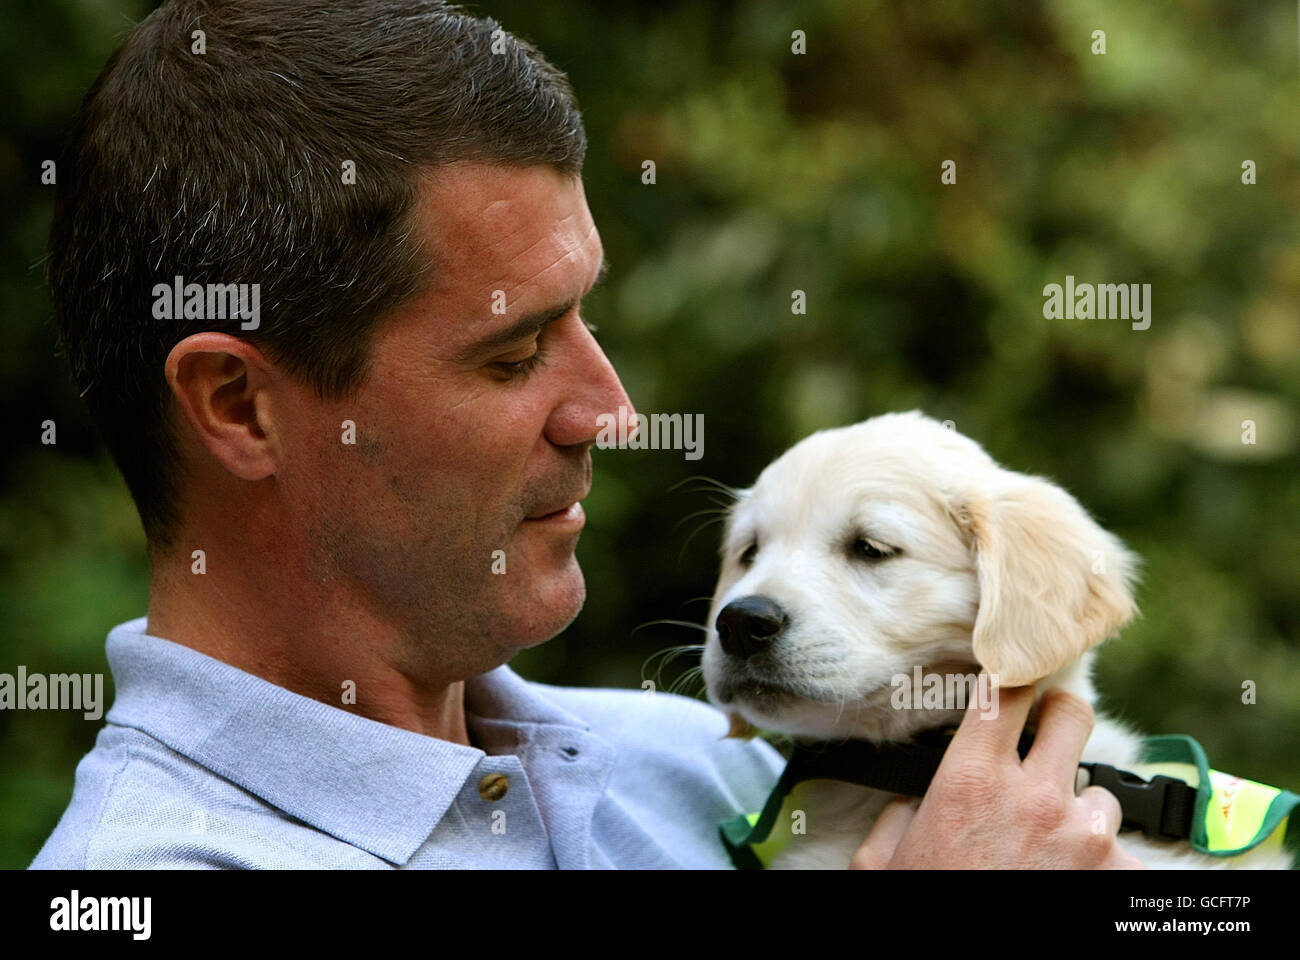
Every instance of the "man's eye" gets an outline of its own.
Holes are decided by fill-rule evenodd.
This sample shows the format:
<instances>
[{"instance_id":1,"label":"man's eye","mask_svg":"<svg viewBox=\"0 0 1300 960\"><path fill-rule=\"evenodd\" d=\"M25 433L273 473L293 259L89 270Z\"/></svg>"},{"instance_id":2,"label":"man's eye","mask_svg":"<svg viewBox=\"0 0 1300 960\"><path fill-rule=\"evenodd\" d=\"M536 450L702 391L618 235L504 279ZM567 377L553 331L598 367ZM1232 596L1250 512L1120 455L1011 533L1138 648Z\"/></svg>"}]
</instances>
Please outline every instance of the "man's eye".
<instances>
[{"instance_id":1,"label":"man's eye","mask_svg":"<svg viewBox=\"0 0 1300 960\"><path fill-rule=\"evenodd\" d=\"M540 348L531 355L519 361L503 361L492 364L496 369L510 378L517 378L525 376L544 363Z\"/></svg>"}]
</instances>

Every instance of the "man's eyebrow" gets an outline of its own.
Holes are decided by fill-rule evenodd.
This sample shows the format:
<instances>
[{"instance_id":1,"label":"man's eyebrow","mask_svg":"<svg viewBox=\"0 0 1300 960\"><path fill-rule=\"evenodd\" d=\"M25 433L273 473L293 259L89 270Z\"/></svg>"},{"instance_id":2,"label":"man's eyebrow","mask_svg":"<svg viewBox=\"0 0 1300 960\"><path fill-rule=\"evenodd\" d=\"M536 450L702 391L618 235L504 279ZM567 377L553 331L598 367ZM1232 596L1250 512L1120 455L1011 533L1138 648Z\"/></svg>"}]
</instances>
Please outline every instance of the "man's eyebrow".
<instances>
[{"instance_id":1,"label":"man's eyebrow","mask_svg":"<svg viewBox=\"0 0 1300 960\"><path fill-rule=\"evenodd\" d=\"M518 342L540 331L543 327L564 317L581 301L579 297L559 305L539 309L524 316L509 327L492 333L478 340L467 349L466 356L478 356L497 348ZM596 277L588 293L604 280L609 270L609 262L603 257Z\"/></svg>"}]
</instances>

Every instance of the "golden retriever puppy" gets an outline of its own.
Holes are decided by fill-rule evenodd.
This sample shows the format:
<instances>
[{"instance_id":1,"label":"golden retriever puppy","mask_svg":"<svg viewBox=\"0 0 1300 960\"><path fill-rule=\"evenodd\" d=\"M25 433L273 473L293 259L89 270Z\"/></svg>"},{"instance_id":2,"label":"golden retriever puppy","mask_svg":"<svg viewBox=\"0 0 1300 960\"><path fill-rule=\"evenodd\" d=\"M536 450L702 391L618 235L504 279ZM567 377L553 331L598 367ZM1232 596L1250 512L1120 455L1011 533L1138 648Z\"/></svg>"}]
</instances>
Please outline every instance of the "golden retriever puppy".
<instances>
[{"instance_id":1,"label":"golden retriever puppy","mask_svg":"<svg viewBox=\"0 0 1300 960\"><path fill-rule=\"evenodd\" d=\"M915 697L900 706L898 677L990 673L1004 686L1061 687L1095 705L1090 651L1133 618L1137 558L1095 522L1070 494L1044 479L1004 470L974 441L914 411L880 416L856 425L815 433L768 466L750 490L740 491L727 520L720 575L711 604L702 667L709 701L754 726L809 741L910 742L919 732L959 724L964 709ZM773 868L846 868L891 794L837 780L819 779L807 782L787 804L801 809L804 833L792 836ZM1198 853L1185 841L1149 839L1140 831L1124 831L1120 845L1150 867L1288 867L1289 854L1260 846L1231 861ZM1129 770L1139 759L1141 737L1099 713L1082 760ZM775 829L790 832L790 810L783 810Z\"/></svg>"}]
</instances>

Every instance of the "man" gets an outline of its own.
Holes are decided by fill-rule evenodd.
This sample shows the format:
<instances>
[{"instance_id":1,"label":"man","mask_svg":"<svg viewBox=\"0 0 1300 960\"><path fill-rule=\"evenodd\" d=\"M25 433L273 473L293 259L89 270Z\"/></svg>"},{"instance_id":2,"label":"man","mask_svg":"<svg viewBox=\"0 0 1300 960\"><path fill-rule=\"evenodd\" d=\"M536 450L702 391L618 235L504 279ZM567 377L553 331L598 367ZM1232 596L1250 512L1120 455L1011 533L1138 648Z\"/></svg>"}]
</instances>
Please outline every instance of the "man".
<instances>
[{"instance_id":1,"label":"man","mask_svg":"<svg viewBox=\"0 0 1300 960\"><path fill-rule=\"evenodd\" d=\"M580 314L580 302L604 273L604 254L581 184L586 135L568 82L531 46L436 0L309 5L293 0L192 2L166 4L135 29L87 95L62 166L48 267L59 324L76 379L141 512L153 568L148 616L112 630L107 647L118 695L94 750L80 763L72 802L33 867L727 867L716 823L761 804L783 763L768 745L721 738L728 725L712 707L673 695L546 687L524 681L505 666L518 650L550 640L576 617L586 595L575 555L599 415L632 404ZM1117 828L1118 804L1101 790L1073 797L1074 768L1092 723L1089 707L1069 697L1046 708L1034 753L1022 768L1014 751L1030 694L1004 694L1003 722L967 722L925 804L891 809L855 865L1122 865L1112 829L1098 838L1090 812L1100 806Z\"/></svg>"}]
</instances>

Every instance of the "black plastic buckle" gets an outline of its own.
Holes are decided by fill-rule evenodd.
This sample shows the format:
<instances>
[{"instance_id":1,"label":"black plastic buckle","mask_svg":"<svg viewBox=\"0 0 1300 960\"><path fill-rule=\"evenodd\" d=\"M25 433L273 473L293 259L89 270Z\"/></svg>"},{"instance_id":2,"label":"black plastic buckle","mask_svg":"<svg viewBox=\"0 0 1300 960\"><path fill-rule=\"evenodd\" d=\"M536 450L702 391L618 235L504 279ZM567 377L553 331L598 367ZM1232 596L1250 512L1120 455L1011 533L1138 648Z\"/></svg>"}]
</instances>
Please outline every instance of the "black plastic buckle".
<instances>
[{"instance_id":1,"label":"black plastic buckle","mask_svg":"<svg viewBox=\"0 0 1300 960\"><path fill-rule=\"evenodd\" d=\"M1090 785L1107 789L1120 801L1124 829L1140 829L1149 836L1160 836L1175 839L1188 839L1191 834L1191 826L1194 815L1197 790L1186 783L1170 776L1158 775L1148 781L1131 772L1102 764L1080 763L1080 767L1089 771Z\"/></svg>"}]
</instances>

